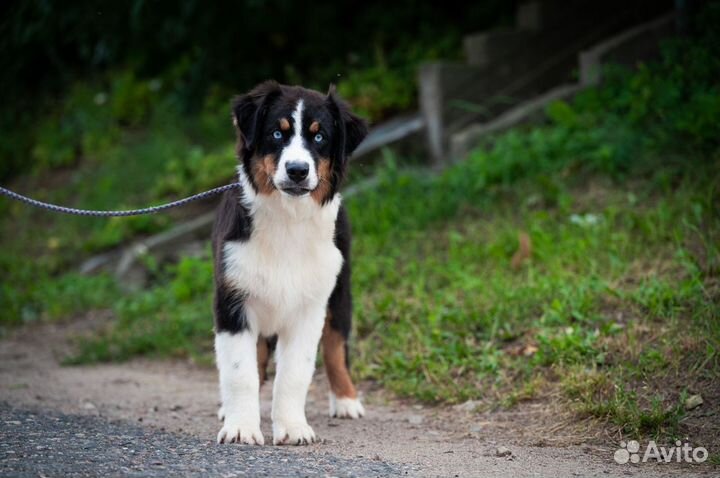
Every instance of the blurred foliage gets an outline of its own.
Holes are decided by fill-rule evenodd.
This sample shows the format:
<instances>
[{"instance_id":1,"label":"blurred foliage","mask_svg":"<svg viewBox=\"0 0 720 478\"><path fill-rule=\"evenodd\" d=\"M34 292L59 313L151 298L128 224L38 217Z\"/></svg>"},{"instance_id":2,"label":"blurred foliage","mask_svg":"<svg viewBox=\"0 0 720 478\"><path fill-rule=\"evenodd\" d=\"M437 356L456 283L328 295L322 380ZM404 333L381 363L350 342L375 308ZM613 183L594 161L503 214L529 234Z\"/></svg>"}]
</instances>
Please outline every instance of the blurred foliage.
<instances>
[{"instance_id":1,"label":"blurred foliage","mask_svg":"<svg viewBox=\"0 0 720 478\"><path fill-rule=\"evenodd\" d=\"M231 95L220 88L211 88L199 112L191 115L180 114L181 108L172 94L168 94L173 82L140 79L123 70L103 81L77 83L39 122L32 152L32 176L24 178L20 184L34 197L47 201L91 209L128 209L194 193L232 180L237 162L232 147L233 130L228 111L227 98ZM33 317L44 317L43 310L34 315L23 312L46 281L60 272L76 266L87 255L108 249L139 236L155 233L171 225L174 219L188 211L172 211L168 214L121 218L99 219L52 214L14 202L0 201L0 213L4 220L0 222L0 273L3 277L0 299L3 309L0 322L20 322ZM43 224L44 234L37 234L37 224Z\"/></svg>"},{"instance_id":2,"label":"blurred foliage","mask_svg":"<svg viewBox=\"0 0 720 478\"><path fill-rule=\"evenodd\" d=\"M157 98L156 89L177 106L176 115L196 114L202 108L208 95L223 89L225 105L231 96L269 78L326 90L330 83L339 83L341 91L374 121L411 106L415 92L415 67L419 61L439 56L459 57L461 34L508 22L512 18L515 2L476 2L457 9L434 3L365 1L304 3L281 0L257 0L206 2L187 0L181 2L133 0L108 4L85 0L68 4L53 2L10 2L0 8L0 63L4 66L0 78L0 130L0 181L36 165L40 167L71 164L84 154L81 145L68 145L81 129L91 126L112 136L112 125L140 125ZM96 95L106 94L113 123L91 124L73 114L74 105L59 106L60 98L77 96L78 80L98 88L84 100L102 100ZM34 153L30 165L24 158L31 149ZM40 148L34 146L40 136L46 143ZM36 127L38 117L43 124Z\"/></svg>"},{"instance_id":3,"label":"blurred foliage","mask_svg":"<svg viewBox=\"0 0 720 478\"><path fill-rule=\"evenodd\" d=\"M212 263L205 256L201 258L193 257L184 258L177 264L163 271L164 276L168 283L166 288L138 292L130 297L120 299L114 306L118 319L113 334L118 340L88 343L82 345L80 354L67 360L66 363L77 363L91 361L104 361L111 357L126 357L140 355L158 356L160 351L163 356L189 357L204 363L210 363L208 356L212 345L204 340L212 330L212 321L197 321L198 316L208 317L210 310L208 288L212 281ZM152 317L151 321L146 321L147 317Z\"/></svg>"},{"instance_id":4,"label":"blurred foliage","mask_svg":"<svg viewBox=\"0 0 720 478\"><path fill-rule=\"evenodd\" d=\"M29 152L30 161L23 161L21 168L36 174L49 170L74 166L80 161L90 162L97 161L112 162L113 151L135 131L149 129L157 133L173 134L178 126L193 123L192 137L197 137L202 144L217 144L221 138L226 141L229 128L227 99L232 95L222 88L210 88L199 110L191 115L183 112L183 107L175 93L180 81L175 74L168 74L164 78L140 79L130 70L125 69L110 72L97 80L76 82L60 99L47 102L44 110L33 126L15 125L23 131L11 130L0 137L0 149L4 143L14 155L0 166L9 175L17 165L13 161L23 159L23 149L12 140L14 133L30 138L32 146Z\"/></svg>"},{"instance_id":5,"label":"blurred foliage","mask_svg":"<svg viewBox=\"0 0 720 478\"><path fill-rule=\"evenodd\" d=\"M341 96L349 100L358 113L371 119L381 119L390 113L408 110L415 102L417 78L417 66L423 61L444 58L455 58L459 54L457 46L461 43L457 32L449 31L427 43L417 41L413 38L402 38L407 44L388 53L377 43L375 47L374 61L371 66L350 70L346 76L340 79L338 89Z\"/></svg>"}]
</instances>

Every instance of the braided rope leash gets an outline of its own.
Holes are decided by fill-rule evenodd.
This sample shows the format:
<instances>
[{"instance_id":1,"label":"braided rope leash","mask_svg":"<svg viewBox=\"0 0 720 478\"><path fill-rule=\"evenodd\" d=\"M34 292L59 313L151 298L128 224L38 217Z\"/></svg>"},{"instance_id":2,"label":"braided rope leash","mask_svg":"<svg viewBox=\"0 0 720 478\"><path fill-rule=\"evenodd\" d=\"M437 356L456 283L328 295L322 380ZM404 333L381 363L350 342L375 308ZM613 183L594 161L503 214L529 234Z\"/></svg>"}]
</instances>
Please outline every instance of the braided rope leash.
<instances>
[{"instance_id":1,"label":"braided rope leash","mask_svg":"<svg viewBox=\"0 0 720 478\"><path fill-rule=\"evenodd\" d=\"M179 207L192 202L217 195L229 190L241 187L241 183L232 183L168 203L139 209L115 211L91 210L73 208L47 203L27 197L7 189L0 186L0 194L4 195L10 198L39 208L61 213L82 216L113 217L124 217L158 213L172 208Z\"/></svg>"}]
</instances>

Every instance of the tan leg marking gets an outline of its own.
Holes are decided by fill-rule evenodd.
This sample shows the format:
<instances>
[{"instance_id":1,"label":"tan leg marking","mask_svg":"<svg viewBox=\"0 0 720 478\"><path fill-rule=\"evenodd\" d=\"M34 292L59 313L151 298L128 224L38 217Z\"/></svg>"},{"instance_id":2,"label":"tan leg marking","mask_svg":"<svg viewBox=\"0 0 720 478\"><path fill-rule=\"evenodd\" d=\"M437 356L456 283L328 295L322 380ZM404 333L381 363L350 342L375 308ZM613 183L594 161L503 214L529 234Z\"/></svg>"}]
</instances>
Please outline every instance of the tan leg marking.
<instances>
[{"instance_id":1,"label":"tan leg marking","mask_svg":"<svg viewBox=\"0 0 720 478\"><path fill-rule=\"evenodd\" d=\"M328 313L323 331L322 341L323 351L323 357L327 374L331 389L337 398L356 398L357 394L346 365L345 346L345 338L337 331L331 328L330 323L330 314Z\"/></svg>"},{"instance_id":2,"label":"tan leg marking","mask_svg":"<svg viewBox=\"0 0 720 478\"><path fill-rule=\"evenodd\" d=\"M267 377L267 366L269 361L270 355L268 346L267 341L264 337L260 336L257 343L257 358L258 368L260 380L260 386L264 383Z\"/></svg>"}]
</instances>

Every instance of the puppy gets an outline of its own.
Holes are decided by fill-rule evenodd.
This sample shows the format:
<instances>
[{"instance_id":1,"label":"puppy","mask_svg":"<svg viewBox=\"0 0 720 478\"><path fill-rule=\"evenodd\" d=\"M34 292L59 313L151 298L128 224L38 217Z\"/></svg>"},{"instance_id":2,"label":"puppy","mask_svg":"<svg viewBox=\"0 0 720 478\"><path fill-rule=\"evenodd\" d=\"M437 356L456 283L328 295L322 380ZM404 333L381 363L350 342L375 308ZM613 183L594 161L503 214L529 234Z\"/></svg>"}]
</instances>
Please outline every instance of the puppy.
<instances>
[{"instance_id":1,"label":"puppy","mask_svg":"<svg viewBox=\"0 0 720 478\"><path fill-rule=\"evenodd\" d=\"M273 389L272 424L274 444L309 444L317 439L305 416L305 401L314 370L318 344L322 338L324 361L330 385L330 416L358 418L365 414L348 371L347 339L351 328L350 253L350 226L338 192L350 155L367 134L367 124L351 112L347 104L339 99L332 88L327 96L304 88L265 82L234 101L232 112L237 133L238 175L242 189L226 192L219 207L212 236L215 271L215 347L222 405L218 415L223 422L217 441L263 445L264 439L260 429L259 391L271 350L275 348L276 372Z\"/></svg>"}]
</instances>

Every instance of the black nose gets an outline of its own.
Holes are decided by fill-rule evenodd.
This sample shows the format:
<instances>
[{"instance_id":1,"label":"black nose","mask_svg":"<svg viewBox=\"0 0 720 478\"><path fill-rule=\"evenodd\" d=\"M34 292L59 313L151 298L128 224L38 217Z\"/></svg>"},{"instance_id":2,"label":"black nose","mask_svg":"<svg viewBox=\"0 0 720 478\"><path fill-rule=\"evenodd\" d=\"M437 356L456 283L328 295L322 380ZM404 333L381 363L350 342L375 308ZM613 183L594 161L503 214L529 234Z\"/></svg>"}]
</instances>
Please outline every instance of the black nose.
<instances>
[{"instance_id":1,"label":"black nose","mask_svg":"<svg viewBox=\"0 0 720 478\"><path fill-rule=\"evenodd\" d=\"M286 165L286 170L289 177L291 179L295 182L298 183L304 180L308 175L309 169L309 165L305 162L288 162Z\"/></svg>"}]
</instances>

